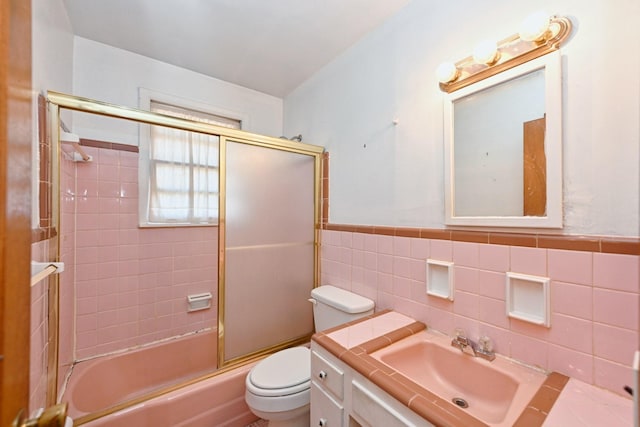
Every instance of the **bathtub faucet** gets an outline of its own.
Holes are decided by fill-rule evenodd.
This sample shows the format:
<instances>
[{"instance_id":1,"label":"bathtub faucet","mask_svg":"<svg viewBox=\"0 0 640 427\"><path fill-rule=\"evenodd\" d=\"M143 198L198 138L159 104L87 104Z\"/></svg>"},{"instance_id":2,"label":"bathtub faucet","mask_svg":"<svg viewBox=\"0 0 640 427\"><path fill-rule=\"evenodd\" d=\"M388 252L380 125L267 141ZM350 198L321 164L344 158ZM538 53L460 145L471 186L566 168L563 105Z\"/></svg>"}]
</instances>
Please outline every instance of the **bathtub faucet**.
<instances>
[{"instance_id":1,"label":"bathtub faucet","mask_svg":"<svg viewBox=\"0 0 640 427\"><path fill-rule=\"evenodd\" d=\"M463 329L457 328L455 332L455 336L451 342L451 346L460 349L462 353L466 353L471 355L474 357L480 357L490 361L495 360L495 354L492 348L491 340L487 337L481 337L479 345L467 337Z\"/></svg>"}]
</instances>

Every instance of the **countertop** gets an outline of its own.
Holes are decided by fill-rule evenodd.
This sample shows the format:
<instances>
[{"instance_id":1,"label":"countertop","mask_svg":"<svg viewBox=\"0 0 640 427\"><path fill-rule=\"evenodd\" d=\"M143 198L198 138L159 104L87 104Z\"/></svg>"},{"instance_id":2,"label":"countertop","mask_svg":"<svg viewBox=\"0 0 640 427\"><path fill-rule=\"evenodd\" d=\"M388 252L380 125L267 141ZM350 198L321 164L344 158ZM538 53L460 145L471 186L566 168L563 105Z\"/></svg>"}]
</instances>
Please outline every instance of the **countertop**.
<instances>
[{"instance_id":1,"label":"countertop","mask_svg":"<svg viewBox=\"0 0 640 427\"><path fill-rule=\"evenodd\" d=\"M633 403L631 399L577 380L570 377L543 423L543 427L567 427L576 426L585 427L618 426L622 427L633 426ZM326 336L345 349L350 349L415 323L414 319L393 311L387 311L361 322L357 322L335 330L326 331Z\"/></svg>"}]
</instances>

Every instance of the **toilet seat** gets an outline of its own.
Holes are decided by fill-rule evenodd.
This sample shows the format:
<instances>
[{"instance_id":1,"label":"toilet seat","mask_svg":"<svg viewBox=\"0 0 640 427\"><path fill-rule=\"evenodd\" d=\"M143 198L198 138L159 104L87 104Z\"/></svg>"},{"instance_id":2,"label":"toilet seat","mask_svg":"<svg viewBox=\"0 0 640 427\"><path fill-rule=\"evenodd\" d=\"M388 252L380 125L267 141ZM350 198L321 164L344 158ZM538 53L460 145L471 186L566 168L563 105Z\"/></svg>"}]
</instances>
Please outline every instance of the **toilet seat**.
<instances>
[{"instance_id":1,"label":"toilet seat","mask_svg":"<svg viewBox=\"0 0 640 427\"><path fill-rule=\"evenodd\" d=\"M310 350L305 347L295 347L280 351L271 355L258 363L250 372L246 379L247 391L257 396L270 397L285 396L302 392L310 388Z\"/></svg>"}]
</instances>

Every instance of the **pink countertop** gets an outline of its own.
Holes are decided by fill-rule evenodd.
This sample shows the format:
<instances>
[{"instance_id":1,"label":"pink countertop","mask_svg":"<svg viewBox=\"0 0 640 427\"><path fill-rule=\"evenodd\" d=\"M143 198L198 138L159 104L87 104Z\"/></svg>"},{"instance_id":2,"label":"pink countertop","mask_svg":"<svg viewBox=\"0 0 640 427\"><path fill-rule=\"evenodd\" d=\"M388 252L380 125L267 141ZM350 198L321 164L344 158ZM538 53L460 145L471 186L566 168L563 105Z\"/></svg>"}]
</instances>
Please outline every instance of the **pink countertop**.
<instances>
[{"instance_id":1,"label":"pink countertop","mask_svg":"<svg viewBox=\"0 0 640 427\"><path fill-rule=\"evenodd\" d=\"M573 426L588 427L614 426L619 427L633 426L633 404L632 400L618 395L611 392L571 378L567 384L544 422L543 427L569 427Z\"/></svg>"},{"instance_id":2,"label":"pink countertop","mask_svg":"<svg viewBox=\"0 0 640 427\"><path fill-rule=\"evenodd\" d=\"M571 378L564 388L544 422L543 427L591 427L614 426L619 427L633 426L633 400ZM330 338L343 347L349 349L415 322L415 320L400 313L391 311L366 321L354 324L327 334Z\"/></svg>"}]
</instances>

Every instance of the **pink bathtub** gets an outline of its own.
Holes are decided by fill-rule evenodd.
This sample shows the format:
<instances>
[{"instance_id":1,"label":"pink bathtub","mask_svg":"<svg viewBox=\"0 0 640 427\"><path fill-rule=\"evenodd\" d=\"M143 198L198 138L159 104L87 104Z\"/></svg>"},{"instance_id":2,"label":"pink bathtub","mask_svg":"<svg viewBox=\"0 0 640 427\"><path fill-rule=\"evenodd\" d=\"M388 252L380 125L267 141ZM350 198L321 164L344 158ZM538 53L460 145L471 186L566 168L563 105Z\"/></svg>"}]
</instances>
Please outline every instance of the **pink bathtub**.
<instances>
[{"instance_id":1,"label":"pink bathtub","mask_svg":"<svg viewBox=\"0 0 640 427\"><path fill-rule=\"evenodd\" d=\"M78 363L74 368L62 400L69 402L69 415L76 420L82 421L89 414L99 412L146 393L196 378L215 369L216 360L215 343L216 337L215 332L207 332L129 352ZM186 427L209 426L245 426L256 419L244 402L244 380L251 365L241 367L133 406L90 422L84 425L99 427L113 427L126 425L167 427L180 426Z\"/></svg>"}]
</instances>

